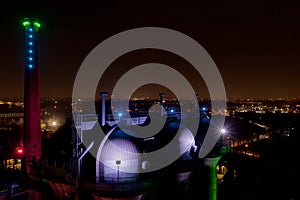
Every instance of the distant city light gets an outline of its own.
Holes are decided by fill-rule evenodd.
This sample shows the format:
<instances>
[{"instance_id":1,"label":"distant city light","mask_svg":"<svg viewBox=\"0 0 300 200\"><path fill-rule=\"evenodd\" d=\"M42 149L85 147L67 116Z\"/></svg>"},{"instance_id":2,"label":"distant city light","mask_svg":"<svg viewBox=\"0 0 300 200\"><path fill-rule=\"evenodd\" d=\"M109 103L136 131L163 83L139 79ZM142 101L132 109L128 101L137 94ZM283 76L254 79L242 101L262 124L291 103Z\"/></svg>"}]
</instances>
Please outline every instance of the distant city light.
<instances>
[{"instance_id":1,"label":"distant city light","mask_svg":"<svg viewBox=\"0 0 300 200\"><path fill-rule=\"evenodd\" d=\"M52 126L56 126L57 124L56 120L55 122L54 120L52 123Z\"/></svg>"}]
</instances>

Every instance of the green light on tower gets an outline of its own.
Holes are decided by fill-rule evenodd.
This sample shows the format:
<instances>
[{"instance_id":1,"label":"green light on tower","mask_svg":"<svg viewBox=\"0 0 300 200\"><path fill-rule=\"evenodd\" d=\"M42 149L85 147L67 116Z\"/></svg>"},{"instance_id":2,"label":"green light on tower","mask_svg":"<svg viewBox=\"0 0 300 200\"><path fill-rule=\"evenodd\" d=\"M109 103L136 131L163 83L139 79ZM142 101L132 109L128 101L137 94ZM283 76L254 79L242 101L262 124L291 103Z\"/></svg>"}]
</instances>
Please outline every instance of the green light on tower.
<instances>
[{"instance_id":1,"label":"green light on tower","mask_svg":"<svg viewBox=\"0 0 300 200\"><path fill-rule=\"evenodd\" d=\"M39 29L41 25L39 25L41 24L35 21L34 23L34 27L38 29L38 27Z\"/></svg>"},{"instance_id":2,"label":"green light on tower","mask_svg":"<svg viewBox=\"0 0 300 200\"><path fill-rule=\"evenodd\" d=\"M26 20L27 21L25 21L22 23L25 28L26 26L26 28L30 26L31 22Z\"/></svg>"},{"instance_id":3,"label":"green light on tower","mask_svg":"<svg viewBox=\"0 0 300 200\"><path fill-rule=\"evenodd\" d=\"M38 31L38 30L41 26L41 25L38 21L37 19L29 18L25 18L24 20L23 18L22 24L25 28L27 30L31 28L32 28L36 31Z\"/></svg>"}]
</instances>

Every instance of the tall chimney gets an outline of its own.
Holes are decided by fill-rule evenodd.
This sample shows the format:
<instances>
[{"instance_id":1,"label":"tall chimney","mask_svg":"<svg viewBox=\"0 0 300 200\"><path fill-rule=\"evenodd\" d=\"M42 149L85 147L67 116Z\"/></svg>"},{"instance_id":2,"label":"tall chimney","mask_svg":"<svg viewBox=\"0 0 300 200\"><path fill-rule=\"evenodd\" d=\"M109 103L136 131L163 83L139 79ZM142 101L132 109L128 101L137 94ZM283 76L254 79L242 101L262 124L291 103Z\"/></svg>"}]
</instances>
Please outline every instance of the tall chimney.
<instances>
[{"instance_id":1,"label":"tall chimney","mask_svg":"<svg viewBox=\"0 0 300 200\"><path fill-rule=\"evenodd\" d=\"M40 28L40 24L37 19L31 18L26 18L21 22L25 29L25 47L24 86L24 135L23 140L25 152L24 153L24 161L22 167L25 172L30 173L30 166L35 162L40 160L41 156L41 144L40 121L40 88L39 77L38 54L38 29Z\"/></svg>"},{"instance_id":2,"label":"tall chimney","mask_svg":"<svg viewBox=\"0 0 300 200\"><path fill-rule=\"evenodd\" d=\"M165 115L164 114L164 109L163 105L164 103L164 99L165 93L159 93L160 98L161 112L161 116Z\"/></svg>"},{"instance_id":3,"label":"tall chimney","mask_svg":"<svg viewBox=\"0 0 300 200\"><path fill-rule=\"evenodd\" d=\"M104 126L105 125L105 121L106 105L106 96L109 94L106 92L102 92L100 93L101 97L101 103L102 101L101 110L102 110L101 113L102 111L101 118L101 126Z\"/></svg>"}]
</instances>

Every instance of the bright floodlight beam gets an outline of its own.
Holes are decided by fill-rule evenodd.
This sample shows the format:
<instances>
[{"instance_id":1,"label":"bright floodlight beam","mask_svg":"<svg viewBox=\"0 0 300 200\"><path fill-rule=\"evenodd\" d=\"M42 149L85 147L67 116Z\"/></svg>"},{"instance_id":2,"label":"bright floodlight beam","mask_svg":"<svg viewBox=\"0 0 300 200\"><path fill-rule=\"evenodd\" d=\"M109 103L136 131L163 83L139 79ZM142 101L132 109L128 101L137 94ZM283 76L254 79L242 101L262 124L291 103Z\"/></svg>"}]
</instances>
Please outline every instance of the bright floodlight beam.
<instances>
[{"instance_id":1,"label":"bright floodlight beam","mask_svg":"<svg viewBox=\"0 0 300 200\"><path fill-rule=\"evenodd\" d=\"M222 128L221 131L222 134L225 134L226 133L226 129Z\"/></svg>"}]
</instances>

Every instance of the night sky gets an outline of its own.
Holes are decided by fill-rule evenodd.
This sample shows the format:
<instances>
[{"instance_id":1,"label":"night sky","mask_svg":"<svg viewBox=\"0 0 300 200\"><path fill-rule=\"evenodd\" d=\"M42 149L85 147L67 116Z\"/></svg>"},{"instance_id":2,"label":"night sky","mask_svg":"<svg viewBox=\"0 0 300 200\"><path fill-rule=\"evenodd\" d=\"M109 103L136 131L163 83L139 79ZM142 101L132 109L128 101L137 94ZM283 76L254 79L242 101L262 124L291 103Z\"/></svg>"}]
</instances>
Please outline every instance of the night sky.
<instances>
[{"instance_id":1,"label":"night sky","mask_svg":"<svg viewBox=\"0 0 300 200\"><path fill-rule=\"evenodd\" d=\"M117 33L133 28L148 26L155 26L173 29L181 32L191 37L197 41L207 50L219 69L224 81L228 97L242 98L251 97L300 97L300 61L300 3L296 1L265 1L261 0L243 1L234 0L232 1L202 1L195 3L184 1L146 1L102 1L102 3L76 3L68 5L42 5L27 3L0 7L1 33L0 42L1 46L0 63L0 99L6 97L23 97L23 68L24 64L23 45L23 28L20 21L24 17L38 17L41 23L39 49L40 79L40 89L42 97L71 97L73 84L77 71L87 54L102 41ZM119 59L111 67L111 84L106 83L101 86L100 90L110 90L114 83L113 78L117 80L121 73L138 64L154 61L172 65L184 74L190 74L188 64L173 55L164 56L168 53L154 51L145 51L130 54ZM207 97L205 85L200 76L189 76L197 92L202 97ZM140 95L150 95L155 90L141 90Z\"/></svg>"}]
</instances>

